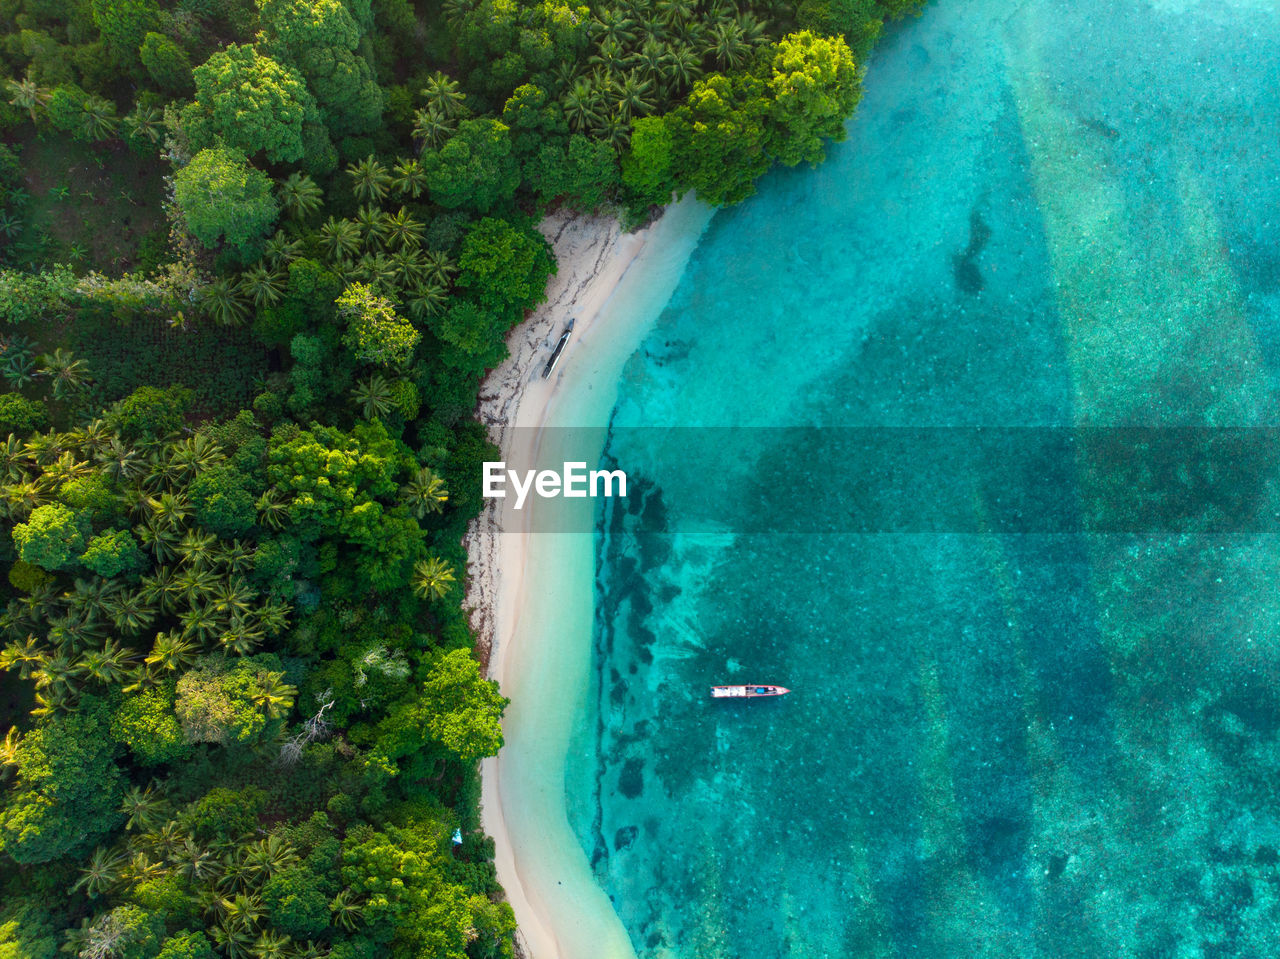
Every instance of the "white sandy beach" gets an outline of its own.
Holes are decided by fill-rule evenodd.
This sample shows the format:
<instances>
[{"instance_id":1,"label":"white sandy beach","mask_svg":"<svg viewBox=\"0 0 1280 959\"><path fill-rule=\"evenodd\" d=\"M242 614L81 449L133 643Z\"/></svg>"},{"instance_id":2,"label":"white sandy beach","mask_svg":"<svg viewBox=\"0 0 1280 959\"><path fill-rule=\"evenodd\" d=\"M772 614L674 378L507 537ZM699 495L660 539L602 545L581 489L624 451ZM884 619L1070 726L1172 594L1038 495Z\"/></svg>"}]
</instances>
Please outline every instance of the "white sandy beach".
<instances>
[{"instance_id":1,"label":"white sandy beach","mask_svg":"<svg viewBox=\"0 0 1280 959\"><path fill-rule=\"evenodd\" d=\"M628 937L567 823L564 792L565 759L573 720L587 690L593 612L594 546L590 533L531 533L536 503L515 512L508 498L501 510L490 507L473 525L466 541L469 558L468 606L489 661L489 675L512 701L504 720L505 745L498 757L483 762L483 826L495 838L497 870L520 927L518 939L528 959L628 959L634 955ZM559 271L549 282L547 302L510 335L510 358L490 374L481 388L480 415L507 461L556 461L548 426L596 427L602 447L622 368L668 300L713 211L688 198L672 206L647 230L623 235L614 220L557 214L539 226L554 247ZM574 333L552 378L541 380L542 367L570 316L576 318Z\"/></svg>"}]
</instances>

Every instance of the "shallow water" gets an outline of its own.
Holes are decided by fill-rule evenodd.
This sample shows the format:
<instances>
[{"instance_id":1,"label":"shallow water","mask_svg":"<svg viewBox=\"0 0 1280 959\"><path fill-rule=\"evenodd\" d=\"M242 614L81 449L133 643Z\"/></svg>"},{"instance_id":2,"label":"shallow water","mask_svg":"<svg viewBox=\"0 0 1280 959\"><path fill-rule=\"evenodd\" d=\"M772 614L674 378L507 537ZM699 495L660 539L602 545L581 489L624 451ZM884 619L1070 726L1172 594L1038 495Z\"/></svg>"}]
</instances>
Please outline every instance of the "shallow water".
<instances>
[{"instance_id":1,"label":"shallow water","mask_svg":"<svg viewBox=\"0 0 1280 959\"><path fill-rule=\"evenodd\" d=\"M641 957L1269 956L1280 936L1280 506L1276 403L1280 336L1280 10L1264 0L941 0L876 53L859 116L821 169L773 173L750 202L717 215L659 323L626 368L607 453L640 482L640 493L600 516L593 691L577 725L566 775L570 821ZM717 682L777 682L795 691L779 701L710 702L706 687ZM887 508L896 476L927 477ZM1018 440L988 447L979 427L1003 427Z\"/></svg>"}]
</instances>

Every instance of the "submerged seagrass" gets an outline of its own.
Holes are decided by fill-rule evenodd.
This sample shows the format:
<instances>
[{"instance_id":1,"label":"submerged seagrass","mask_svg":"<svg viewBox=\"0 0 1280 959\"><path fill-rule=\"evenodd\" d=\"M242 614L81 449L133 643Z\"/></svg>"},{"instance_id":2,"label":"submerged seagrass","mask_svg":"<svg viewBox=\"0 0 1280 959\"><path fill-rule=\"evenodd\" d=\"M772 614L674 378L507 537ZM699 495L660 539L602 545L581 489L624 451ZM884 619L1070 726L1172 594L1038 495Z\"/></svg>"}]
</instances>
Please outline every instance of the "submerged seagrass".
<instances>
[{"instance_id":1,"label":"submerged seagrass","mask_svg":"<svg viewBox=\"0 0 1280 959\"><path fill-rule=\"evenodd\" d=\"M833 514L841 503L784 480L803 474L806 430L759 430L734 482L709 484L697 456L639 426L1014 427L1159 427L1166 440L1180 429L1275 426L1280 335L1280 154L1269 124L1279 105L1280 14L1268 0L981 0L933 7L879 49L851 136L819 171L773 173L753 201L716 217L665 314L626 370L606 461L625 463L635 489L604 508L599 536L594 684L566 769L571 823L642 957L1264 955L1280 933L1280 815L1273 784L1280 779L1280 543L1272 532L1280 473L1264 441L1249 461L1214 457L1205 475L1174 476L1115 457L1052 459L1054 488L1096 525L1009 523L1035 463L1011 470L1000 455L956 457L946 527L916 529L834 523L830 534L757 518L760 511ZM775 702L712 702L711 683L779 682L794 692ZM1142 494L1177 498L1178 524L1130 521ZM921 449L905 442L898 467L909 474ZM1237 491L1228 508L1203 489Z\"/></svg>"}]
</instances>

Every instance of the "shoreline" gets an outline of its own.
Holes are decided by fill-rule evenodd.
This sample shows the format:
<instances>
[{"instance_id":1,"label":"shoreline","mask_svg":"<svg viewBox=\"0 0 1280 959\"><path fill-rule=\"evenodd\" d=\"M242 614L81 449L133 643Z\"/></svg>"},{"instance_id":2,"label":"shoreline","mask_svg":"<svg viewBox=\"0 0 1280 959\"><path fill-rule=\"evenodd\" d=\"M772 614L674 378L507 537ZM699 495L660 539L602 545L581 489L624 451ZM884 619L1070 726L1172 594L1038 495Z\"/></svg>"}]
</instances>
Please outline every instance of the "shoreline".
<instances>
[{"instance_id":1,"label":"shoreline","mask_svg":"<svg viewBox=\"0 0 1280 959\"><path fill-rule=\"evenodd\" d=\"M629 959L635 955L623 928L568 825L564 797L564 767L572 721L585 693L594 606L594 536L586 534L530 534L532 507L515 513L508 500L488 504L463 538L468 555L467 608L488 675L512 701L504 720L505 745L497 757L482 761L482 826L495 841L496 870L518 922L517 943L528 959ZM536 458L546 427L569 425L599 428L602 447L622 368L670 297L713 211L690 197L669 206L645 230L623 235L617 220L557 213L538 225L553 246L559 270L548 282L548 299L508 337L510 356L482 383L478 415L506 459ZM553 378L541 380L541 369L570 316L576 326Z\"/></svg>"}]
</instances>

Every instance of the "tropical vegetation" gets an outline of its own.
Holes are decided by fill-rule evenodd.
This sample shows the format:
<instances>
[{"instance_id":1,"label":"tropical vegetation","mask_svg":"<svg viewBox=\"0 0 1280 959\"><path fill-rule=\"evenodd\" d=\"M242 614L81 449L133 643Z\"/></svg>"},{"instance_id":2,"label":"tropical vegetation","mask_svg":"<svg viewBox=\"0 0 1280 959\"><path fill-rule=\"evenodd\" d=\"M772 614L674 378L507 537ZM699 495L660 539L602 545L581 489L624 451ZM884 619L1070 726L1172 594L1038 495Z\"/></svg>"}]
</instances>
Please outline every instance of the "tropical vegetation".
<instances>
[{"instance_id":1,"label":"tropical vegetation","mask_svg":"<svg viewBox=\"0 0 1280 959\"><path fill-rule=\"evenodd\" d=\"M916 9L919 0L627 0L595 6L552 0L5 0L0 18L0 563L0 957L242 958L511 957L513 926L478 819L478 760L501 747L502 696L483 675L462 601L465 526L478 514L480 464L495 453L474 413L480 377L505 357L507 332L543 299L555 262L537 220L552 209L616 214L633 225L690 189L712 204L740 201L772 164L817 163L856 105L868 52L887 21Z\"/></svg>"}]
</instances>

